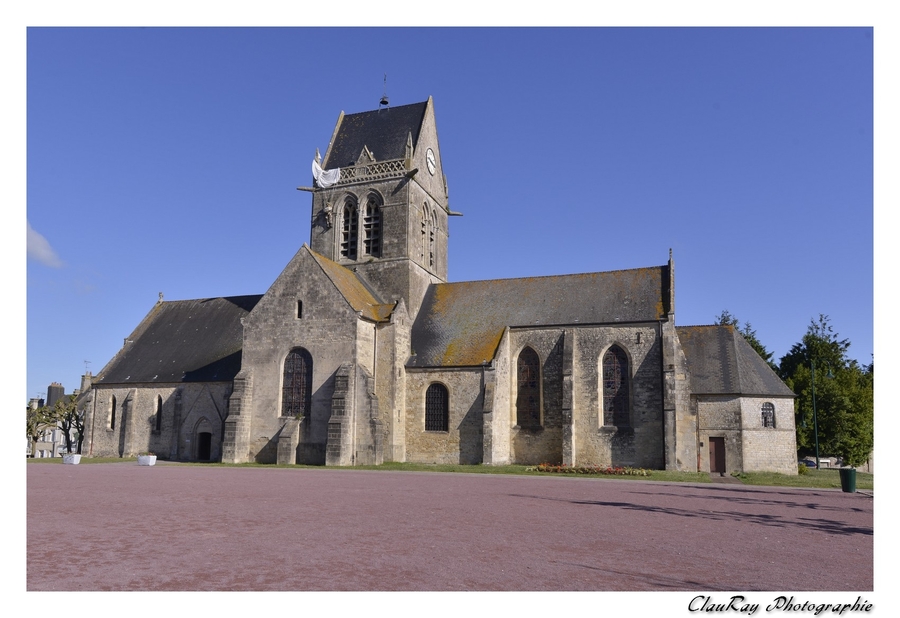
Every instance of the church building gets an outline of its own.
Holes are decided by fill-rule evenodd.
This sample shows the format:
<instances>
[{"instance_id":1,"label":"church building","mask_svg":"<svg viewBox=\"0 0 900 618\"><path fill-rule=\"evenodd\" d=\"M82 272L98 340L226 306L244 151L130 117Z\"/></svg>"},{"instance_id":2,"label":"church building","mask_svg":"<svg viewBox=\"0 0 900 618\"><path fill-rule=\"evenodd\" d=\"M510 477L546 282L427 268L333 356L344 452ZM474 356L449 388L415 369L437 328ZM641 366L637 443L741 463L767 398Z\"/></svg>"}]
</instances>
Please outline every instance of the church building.
<instances>
[{"instance_id":1,"label":"church building","mask_svg":"<svg viewBox=\"0 0 900 618\"><path fill-rule=\"evenodd\" d=\"M447 282L450 209L432 98L424 102L339 116L323 160L317 151L312 167L311 197L310 242L303 245L263 295L157 302L99 374L85 376L79 405L86 411L85 455L129 457L149 450L163 459L342 466L405 462L501 465L555 463L714 472L759 471L797 474L793 394L732 326L675 326L675 270L671 252L663 265L607 272L461 282Z\"/></svg>"}]
</instances>

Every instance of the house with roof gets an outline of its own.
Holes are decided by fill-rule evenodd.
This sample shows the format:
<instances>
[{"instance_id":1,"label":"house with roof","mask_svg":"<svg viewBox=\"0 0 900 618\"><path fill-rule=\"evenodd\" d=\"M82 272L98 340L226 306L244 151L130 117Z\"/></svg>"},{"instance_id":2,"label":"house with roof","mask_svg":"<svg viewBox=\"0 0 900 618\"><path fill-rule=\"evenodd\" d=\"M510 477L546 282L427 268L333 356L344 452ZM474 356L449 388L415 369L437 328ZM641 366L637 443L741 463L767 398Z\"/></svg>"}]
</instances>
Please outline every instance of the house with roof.
<instances>
[{"instance_id":1,"label":"house with roof","mask_svg":"<svg viewBox=\"0 0 900 618\"><path fill-rule=\"evenodd\" d=\"M797 472L793 394L731 326L675 327L675 272L672 254L664 265L618 271L466 282L447 282L449 220L460 213L450 210L432 100L339 116L327 152L312 163L311 197L310 237L263 295L158 302L106 366L92 379L83 400L87 420L84 453L95 456L129 456L145 450L173 460L335 465L379 464L386 461L469 464L554 463L718 472L757 471Z\"/></svg>"}]
</instances>

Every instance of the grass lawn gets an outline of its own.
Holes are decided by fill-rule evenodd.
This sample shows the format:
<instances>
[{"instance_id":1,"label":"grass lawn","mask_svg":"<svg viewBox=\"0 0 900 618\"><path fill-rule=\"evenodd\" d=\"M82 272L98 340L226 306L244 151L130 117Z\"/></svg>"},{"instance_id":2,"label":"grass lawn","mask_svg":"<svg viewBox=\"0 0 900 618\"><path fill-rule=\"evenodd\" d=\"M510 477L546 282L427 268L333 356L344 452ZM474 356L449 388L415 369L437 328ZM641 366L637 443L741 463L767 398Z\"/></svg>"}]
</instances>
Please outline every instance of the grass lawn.
<instances>
[{"instance_id":1,"label":"grass lawn","mask_svg":"<svg viewBox=\"0 0 900 618\"><path fill-rule=\"evenodd\" d=\"M702 483L710 483L709 473L650 470L648 476L623 475L567 474L534 471L532 466L518 465L496 466L449 464L422 464L389 462L378 466L352 466L328 469L349 470L436 472L447 472L477 474L506 474L536 476L552 476L582 478L594 478ZM774 473L743 473L734 475L746 485L824 488L841 488L838 469L809 469L805 474L789 475ZM298 469L322 469L322 466L255 464L237 464L170 462L158 461L166 465L194 465L232 467L250 467L271 468L278 467ZM856 472L856 490L873 490L873 474ZM94 458L82 457L81 464L136 462L136 458ZM62 458L27 458L28 464L61 464Z\"/></svg>"},{"instance_id":2,"label":"grass lawn","mask_svg":"<svg viewBox=\"0 0 900 618\"><path fill-rule=\"evenodd\" d=\"M750 485L782 486L818 488L840 488L841 484L838 469L807 469L806 473L793 476L774 473L745 473L734 475L744 483ZM874 490L873 474L856 471L856 490Z\"/></svg>"}]
</instances>

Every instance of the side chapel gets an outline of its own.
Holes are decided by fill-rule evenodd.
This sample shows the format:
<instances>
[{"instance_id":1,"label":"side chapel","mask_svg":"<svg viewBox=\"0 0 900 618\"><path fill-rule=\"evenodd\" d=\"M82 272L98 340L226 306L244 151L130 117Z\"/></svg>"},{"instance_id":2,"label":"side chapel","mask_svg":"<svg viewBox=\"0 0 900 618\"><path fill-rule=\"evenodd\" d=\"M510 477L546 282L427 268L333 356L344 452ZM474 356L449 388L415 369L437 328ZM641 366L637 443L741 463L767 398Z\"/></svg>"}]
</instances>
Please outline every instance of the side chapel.
<instances>
[{"instance_id":1,"label":"side chapel","mask_svg":"<svg viewBox=\"0 0 900 618\"><path fill-rule=\"evenodd\" d=\"M447 279L450 209L432 98L424 102L339 116L324 158L313 162L312 210L310 237L263 295L157 302L99 374L84 376L79 404L86 413L84 452L89 456L130 456L150 450L163 459L343 466L391 461L498 465L556 463L717 472L754 471L797 473L793 394L732 326L675 326L675 275L672 255L664 265L618 271L451 283Z\"/></svg>"}]
</instances>

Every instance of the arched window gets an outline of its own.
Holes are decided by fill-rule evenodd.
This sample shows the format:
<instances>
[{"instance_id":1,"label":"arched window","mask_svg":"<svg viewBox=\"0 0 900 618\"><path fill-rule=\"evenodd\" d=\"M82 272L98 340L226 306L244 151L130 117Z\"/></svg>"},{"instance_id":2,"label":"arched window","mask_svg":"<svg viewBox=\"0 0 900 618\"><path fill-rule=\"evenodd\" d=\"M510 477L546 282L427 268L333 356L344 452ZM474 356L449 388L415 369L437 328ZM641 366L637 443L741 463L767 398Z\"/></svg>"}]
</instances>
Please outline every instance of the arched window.
<instances>
[{"instance_id":1,"label":"arched window","mask_svg":"<svg viewBox=\"0 0 900 618\"><path fill-rule=\"evenodd\" d=\"M540 382L540 360L536 352L528 346L520 352L517 363L517 397L516 401L517 417L517 425L523 428L541 427Z\"/></svg>"},{"instance_id":2,"label":"arched window","mask_svg":"<svg viewBox=\"0 0 900 618\"><path fill-rule=\"evenodd\" d=\"M428 240L428 231L429 211L427 203L425 203L422 208L421 231L421 245L420 258L424 266L425 263L425 259L427 251Z\"/></svg>"},{"instance_id":3,"label":"arched window","mask_svg":"<svg viewBox=\"0 0 900 618\"><path fill-rule=\"evenodd\" d=\"M358 212L356 203L353 199L348 197L345 202L342 213L341 241L340 252L341 257L353 260L357 259Z\"/></svg>"},{"instance_id":4,"label":"arched window","mask_svg":"<svg viewBox=\"0 0 900 618\"><path fill-rule=\"evenodd\" d=\"M109 429L115 429L116 419L116 410L117 406L116 397L112 396L111 400L109 422Z\"/></svg>"},{"instance_id":5,"label":"arched window","mask_svg":"<svg viewBox=\"0 0 900 618\"><path fill-rule=\"evenodd\" d=\"M429 244L429 267L435 267L435 239L436 219L436 215L434 211L432 211L429 223L429 236L428 240Z\"/></svg>"},{"instance_id":6,"label":"arched window","mask_svg":"<svg viewBox=\"0 0 900 618\"><path fill-rule=\"evenodd\" d=\"M764 402L761 407L761 414L762 426L765 428L775 428L775 409L773 404L769 402Z\"/></svg>"},{"instance_id":7,"label":"arched window","mask_svg":"<svg viewBox=\"0 0 900 618\"><path fill-rule=\"evenodd\" d=\"M444 432L448 431L449 421L448 392L445 386L441 384L435 383L429 386L426 392L425 399L425 431L439 431Z\"/></svg>"},{"instance_id":8,"label":"arched window","mask_svg":"<svg viewBox=\"0 0 900 618\"><path fill-rule=\"evenodd\" d=\"M163 401L161 396L158 396L157 398L155 426L155 430L158 432L161 431L162 418L163 406Z\"/></svg>"},{"instance_id":9,"label":"arched window","mask_svg":"<svg viewBox=\"0 0 900 618\"><path fill-rule=\"evenodd\" d=\"M604 355L602 365L602 385L603 425L607 426L624 427L630 426L630 413L629 372L627 356L621 348L614 345Z\"/></svg>"},{"instance_id":10,"label":"arched window","mask_svg":"<svg viewBox=\"0 0 900 618\"><path fill-rule=\"evenodd\" d=\"M381 253L382 226L381 223L381 204L379 198L374 195L370 195L366 203L363 222L364 242L364 253L371 256L380 257Z\"/></svg>"},{"instance_id":11,"label":"arched window","mask_svg":"<svg viewBox=\"0 0 900 618\"><path fill-rule=\"evenodd\" d=\"M309 418L311 409L312 371L313 367L312 358L308 351L302 348L295 348L286 356L284 364L282 395L282 416L300 417Z\"/></svg>"}]
</instances>

